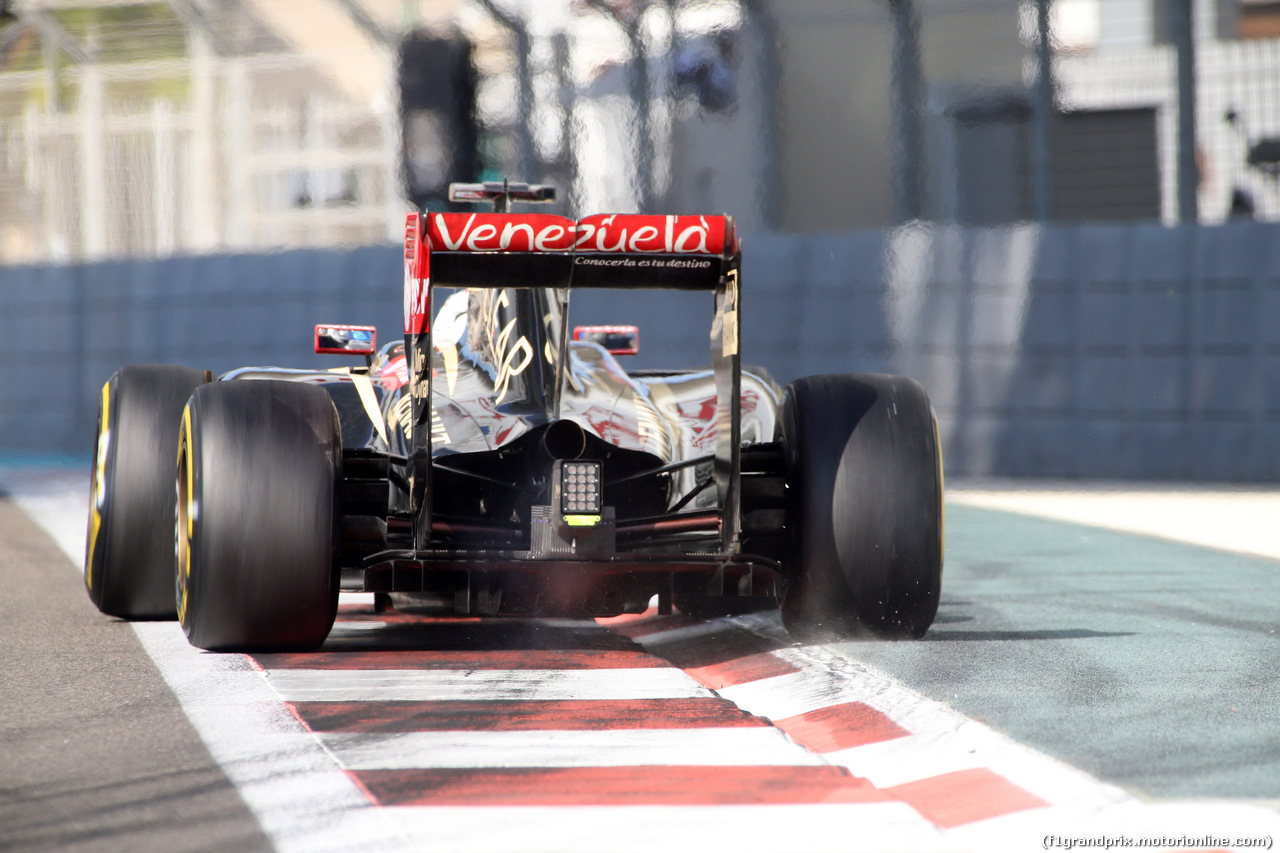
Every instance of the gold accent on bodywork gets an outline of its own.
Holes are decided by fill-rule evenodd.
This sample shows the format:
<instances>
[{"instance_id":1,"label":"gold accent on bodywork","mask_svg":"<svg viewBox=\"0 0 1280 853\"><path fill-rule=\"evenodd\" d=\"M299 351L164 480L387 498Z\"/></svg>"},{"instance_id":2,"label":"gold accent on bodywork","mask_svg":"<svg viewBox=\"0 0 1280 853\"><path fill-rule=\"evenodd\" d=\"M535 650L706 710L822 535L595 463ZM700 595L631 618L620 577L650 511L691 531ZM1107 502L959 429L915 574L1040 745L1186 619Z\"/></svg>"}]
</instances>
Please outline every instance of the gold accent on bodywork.
<instances>
[{"instance_id":1,"label":"gold accent on bodywork","mask_svg":"<svg viewBox=\"0 0 1280 853\"><path fill-rule=\"evenodd\" d=\"M724 318L722 340L722 355L726 357L737 354L740 346L740 332L738 323L739 271L735 269L729 272L726 277L726 296L724 304Z\"/></svg>"},{"instance_id":2,"label":"gold accent on bodywork","mask_svg":"<svg viewBox=\"0 0 1280 853\"><path fill-rule=\"evenodd\" d=\"M375 392L373 388L372 379L366 374L353 372L349 366L327 369L329 373L347 376L353 383L366 414L384 444L388 444L387 425Z\"/></svg>"},{"instance_id":3,"label":"gold accent on bodywork","mask_svg":"<svg viewBox=\"0 0 1280 853\"><path fill-rule=\"evenodd\" d=\"M533 349L526 336L522 335L508 349L507 345L518 321L513 318L503 329L497 339L495 352L502 354L494 382L495 404L502 403L508 391L510 380L521 375L533 360ZM517 364L513 364L518 355L523 359Z\"/></svg>"},{"instance_id":4,"label":"gold accent on bodywork","mask_svg":"<svg viewBox=\"0 0 1280 853\"><path fill-rule=\"evenodd\" d=\"M399 427L406 438L411 435L412 425L412 408L413 400L410 394L404 394L392 405L392 415Z\"/></svg>"},{"instance_id":5,"label":"gold accent on bodywork","mask_svg":"<svg viewBox=\"0 0 1280 853\"><path fill-rule=\"evenodd\" d=\"M384 444L388 444L388 440L385 421L371 380L367 375L351 374L350 378L355 386L366 413Z\"/></svg>"},{"instance_id":6,"label":"gold accent on bodywork","mask_svg":"<svg viewBox=\"0 0 1280 853\"><path fill-rule=\"evenodd\" d=\"M449 396L453 397L455 390L458 376L459 354L457 345L452 343L438 348L441 354L444 364Z\"/></svg>"}]
</instances>

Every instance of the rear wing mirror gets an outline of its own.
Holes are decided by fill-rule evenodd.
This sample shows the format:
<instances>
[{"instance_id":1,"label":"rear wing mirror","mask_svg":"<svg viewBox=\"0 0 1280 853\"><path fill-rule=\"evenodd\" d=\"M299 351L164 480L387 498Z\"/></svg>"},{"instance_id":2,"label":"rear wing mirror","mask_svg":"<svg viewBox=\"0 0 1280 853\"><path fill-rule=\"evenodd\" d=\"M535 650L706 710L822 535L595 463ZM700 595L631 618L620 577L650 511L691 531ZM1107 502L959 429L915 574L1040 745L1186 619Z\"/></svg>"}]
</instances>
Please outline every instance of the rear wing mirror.
<instances>
[{"instance_id":1,"label":"rear wing mirror","mask_svg":"<svg viewBox=\"0 0 1280 853\"><path fill-rule=\"evenodd\" d=\"M361 355L371 358L376 350L376 327L325 324L315 326L315 352L321 354L338 354Z\"/></svg>"},{"instance_id":2,"label":"rear wing mirror","mask_svg":"<svg viewBox=\"0 0 1280 853\"><path fill-rule=\"evenodd\" d=\"M639 353L639 338L638 327L631 325L600 325L598 326L575 326L573 332L573 340L597 344L615 355L634 355Z\"/></svg>"}]
</instances>

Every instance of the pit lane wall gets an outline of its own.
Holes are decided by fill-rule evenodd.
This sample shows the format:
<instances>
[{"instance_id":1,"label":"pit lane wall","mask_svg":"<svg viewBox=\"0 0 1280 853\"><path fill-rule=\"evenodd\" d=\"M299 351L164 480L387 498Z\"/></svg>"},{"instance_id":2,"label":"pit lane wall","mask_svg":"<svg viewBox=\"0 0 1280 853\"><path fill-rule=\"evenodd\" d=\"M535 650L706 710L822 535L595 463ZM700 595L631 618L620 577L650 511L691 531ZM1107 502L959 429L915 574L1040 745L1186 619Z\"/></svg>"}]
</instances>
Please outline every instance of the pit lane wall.
<instances>
[{"instance_id":1,"label":"pit lane wall","mask_svg":"<svg viewBox=\"0 0 1280 853\"><path fill-rule=\"evenodd\" d=\"M1018 226L994 229L927 226L833 235L755 235L745 240L743 361L764 366L781 381L822 372L889 371L917 377L928 387L941 421L949 474L1250 481L1280 481L1280 224L1234 223L1220 226L1092 225ZM90 453L100 384L121 364L143 361L174 362L220 371L243 365L334 366L345 362L311 354L312 326L318 322L376 323L383 342L400 333L402 270L398 246L337 251L304 250L258 255L226 255L66 266L0 268L0 452ZM641 327L642 352L632 366L682 367L707 364L711 307L705 294L575 292L572 310L575 323L632 322Z\"/></svg>"}]
</instances>

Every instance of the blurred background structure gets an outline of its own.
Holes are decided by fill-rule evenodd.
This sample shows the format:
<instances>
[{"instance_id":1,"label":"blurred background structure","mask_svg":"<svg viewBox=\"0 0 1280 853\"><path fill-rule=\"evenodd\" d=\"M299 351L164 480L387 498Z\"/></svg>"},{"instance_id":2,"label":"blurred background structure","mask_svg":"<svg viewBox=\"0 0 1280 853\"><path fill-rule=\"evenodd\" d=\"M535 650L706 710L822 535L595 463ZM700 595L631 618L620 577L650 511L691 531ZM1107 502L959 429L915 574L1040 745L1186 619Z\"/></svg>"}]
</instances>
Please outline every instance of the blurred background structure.
<instances>
[{"instance_id":1,"label":"blurred background structure","mask_svg":"<svg viewBox=\"0 0 1280 853\"><path fill-rule=\"evenodd\" d=\"M0 0L0 310L13 326L0 344L0 450L88 451L99 384L123 362L161 359L223 370L245 362L307 364L311 322L377 322L384 341L399 335L398 242L406 209L443 210L449 181L512 178L556 184L559 212L732 212L747 237L745 353L784 381L812 372L889 369L922 379L936 402L953 473L1280 480L1280 336L1268 324L1280 302L1280 4L1271 0ZM707 360L704 308L672 310L669 294L579 295L574 312L580 321L640 322L647 356L679 367Z\"/></svg>"}]
</instances>

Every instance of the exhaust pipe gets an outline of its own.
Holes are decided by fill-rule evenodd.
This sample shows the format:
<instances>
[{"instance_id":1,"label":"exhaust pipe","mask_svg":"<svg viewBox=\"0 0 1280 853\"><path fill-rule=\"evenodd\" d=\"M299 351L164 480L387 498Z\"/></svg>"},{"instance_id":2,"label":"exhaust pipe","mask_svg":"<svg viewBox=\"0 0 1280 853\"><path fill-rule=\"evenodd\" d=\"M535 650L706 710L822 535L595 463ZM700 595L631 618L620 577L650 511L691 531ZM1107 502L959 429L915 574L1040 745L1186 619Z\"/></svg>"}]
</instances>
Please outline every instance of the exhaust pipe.
<instances>
[{"instance_id":1,"label":"exhaust pipe","mask_svg":"<svg viewBox=\"0 0 1280 853\"><path fill-rule=\"evenodd\" d=\"M550 425L542 435L541 444L543 451L553 460L571 460L579 458L585 452L587 445L587 436L585 430L575 422L570 420L557 420Z\"/></svg>"}]
</instances>

